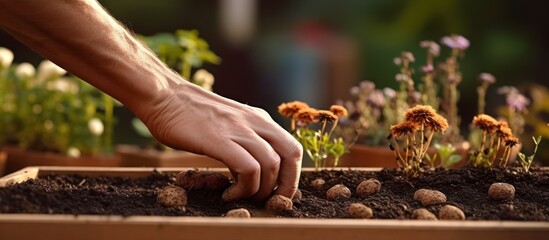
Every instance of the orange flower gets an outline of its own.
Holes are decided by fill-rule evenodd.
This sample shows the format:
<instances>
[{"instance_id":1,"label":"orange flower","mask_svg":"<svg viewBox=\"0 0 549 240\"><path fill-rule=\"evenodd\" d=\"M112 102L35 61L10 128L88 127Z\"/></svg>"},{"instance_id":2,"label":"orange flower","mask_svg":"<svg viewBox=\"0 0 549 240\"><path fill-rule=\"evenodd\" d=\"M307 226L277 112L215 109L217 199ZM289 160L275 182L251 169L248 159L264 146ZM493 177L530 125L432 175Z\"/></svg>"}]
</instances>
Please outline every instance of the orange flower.
<instances>
[{"instance_id":1,"label":"orange flower","mask_svg":"<svg viewBox=\"0 0 549 240\"><path fill-rule=\"evenodd\" d=\"M332 122L336 120L338 118L333 112L325 110L320 110L318 111L317 120L322 122L323 121Z\"/></svg>"},{"instance_id":2,"label":"orange flower","mask_svg":"<svg viewBox=\"0 0 549 240\"><path fill-rule=\"evenodd\" d=\"M399 137L402 135L412 134L419 130L419 126L417 123L409 121L408 121L395 125L391 126L390 129L391 135L395 137Z\"/></svg>"},{"instance_id":3,"label":"orange flower","mask_svg":"<svg viewBox=\"0 0 549 240\"><path fill-rule=\"evenodd\" d=\"M283 103L278 106L278 111L282 116L290 118L294 118L294 115L298 113L300 110L305 109L310 107L305 103L298 101L292 101L294 102Z\"/></svg>"},{"instance_id":4,"label":"orange flower","mask_svg":"<svg viewBox=\"0 0 549 240\"><path fill-rule=\"evenodd\" d=\"M405 120L408 121L413 122L419 125L424 124L428 124L436 120L434 119L437 114L436 112L431 106L427 105L416 105L416 106L406 111L405 116Z\"/></svg>"},{"instance_id":5,"label":"orange flower","mask_svg":"<svg viewBox=\"0 0 549 240\"><path fill-rule=\"evenodd\" d=\"M432 131L439 132L444 132L448 127L448 123L446 119L442 116L438 114L434 114L436 115L431 119L432 120L425 125Z\"/></svg>"},{"instance_id":6,"label":"orange flower","mask_svg":"<svg viewBox=\"0 0 549 240\"><path fill-rule=\"evenodd\" d=\"M516 137L510 136L512 137L510 137L506 139L505 140L505 146L512 147L513 147L520 143L520 140Z\"/></svg>"},{"instance_id":7,"label":"orange flower","mask_svg":"<svg viewBox=\"0 0 549 240\"><path fill-rule=\"evenodd\" d=\"M330 111L338 117L346 117L348 114L348 112L346 108L340 105L333 105L330 107Z\"/></svg>"},{"instance_id":8,"label":"orange flower","mask_svg":"<svg viewBox=\"0 0 549 240\"><path fill-rule=\"evenodd\" d=\"M309 124L317 121L318 119L319 111L313 108L305 108L300 110L295 114L293 115L293 119L294 119L303 124Z\"/></svg>"},{"instance_id":9,"label":"orange flower","mask_svg":"<svg viewBox=\"0 0 549 240\"><path fill-rule=\"evenodd\" d=\"M512 131L506 121L499 121L496 129L495 132L499 138L506 139L513 136Z\"/></svg>"},{"instance_id":10,"label":"orange flower","mask_svg":"<svg viewBox=\"0 0 549 240\"><path fill-rule=\"evenodd\" d=\"M488 115L484 114L479 114L473 118L473 125L477 126L480 130L486 131L490 133L494 133L497 129L500 123L492 117Z\"/></svg>"}]
</instances>

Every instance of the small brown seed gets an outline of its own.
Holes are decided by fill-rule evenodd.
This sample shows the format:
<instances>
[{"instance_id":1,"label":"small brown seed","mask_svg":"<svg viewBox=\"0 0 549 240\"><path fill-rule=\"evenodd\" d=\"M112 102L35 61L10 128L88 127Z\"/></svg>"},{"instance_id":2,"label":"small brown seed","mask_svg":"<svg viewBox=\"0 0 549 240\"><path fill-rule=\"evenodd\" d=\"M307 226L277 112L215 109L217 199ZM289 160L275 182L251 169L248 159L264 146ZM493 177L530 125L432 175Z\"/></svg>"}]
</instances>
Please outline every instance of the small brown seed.
<instances>
[{"instance_id":1,"label":"small brown seed","mask_svg":"<svg viewBox=\"0 0 549 240\"><path fill-rule=\"evenodd\" d=\"M423 189L418 189L414 194L414 198L415 200L419 200L423 206L429 206L431 205L443 203L447 201L447 199L445 195L441 192L437 190Z\"/></svg>"},{"instance_id":2,"label":"small brown seed","mask_svg":"<svg viewBox=\"0 0 549 240\"><path fill-rule=\"evenodd\" d=\"M412 218L414 219L423 220L437 220L437 218L435 214L424 208L419 208L421 209L415 209L412 214Z\"/></svg>"},{"instance_id":3,"label":"small brown seed","mask_svg":"<svg viewBox=\"0 0 549 240\"><path fill-rule=\"evenodd\" d=\"M513 185L506 183L493 183L489 188L488 193L489 197L494 200L509 200L514 198L515 193L515 189Z\"/></svg>"},{"instance_id":4,"label":"small brown seed","mask_svg":"<svg viewBox=\"0 0 549 240\"><path fill-rule=\"evenodd\" d=\"M360 196L369 196L379 192L381 189L381 183L376 179L369 179L364 181L363 181L357 186L356 191L357 195Z\"/></svg>"},{"instance_id":5,"label":"small brown seed","mask_svg":"<svg viewBox=\"0 0 549 240\"><path fill-rule=\"evenodd\" d=\"M465 220L465 215L463 211L457 207L450 205L446 205L440 209L438 215L439 219L450 220Z\"/></svg>"},{"instance_id":6,"label":"small brown seed","mask_svg":"<svg viewBox=\"0 0 549 240\"><path fill-rule=\"evenodd\" d=\"M330 200L334 200L341 197L342 198L350 198L351 196L351 190L342 184L337 184L330 188L326 193L327 199Z\"/></svg>"},{"instance_id":7,"label":"small brown seed","mask_svg":"<svg viewBox=\"0 0 549 240\"><path fill-rule=\"evenodd\" d=\"M347 209L348 213L351 217L356 218L368 219L373 217L373 213L372 209L368 207L361 203L351 203Z\"/></svg>"},{"instance_id":8,"label":"small brown seed","mask_svg":"<svg viewBox=\"0 0 549 240\"><path fill-rule=\"evenodd\" d=\"M186 190L182 188L177 186L166 186L158 192L157 197L157 202L162 205L169 207L176 207L184 209L187 203L187 195Z\"/></svg>"},{"instance_id":9,"label":"small brown seed","mask_svg":"<svg viewBox=\"0 0 549 240\"><path fill-rule=\"evenodd\" d=\"M323 185L324 187L325 181L325 180L321 178L317 178L315 179L311 182L311 186L314 188L318 189L322 187Z\"/></svg>"},{"instance_id":10,"label":"small brown seed","mask_svg":"<svg viewBox=\"0 0 549 240\"><path fill-rule=\"evenodd\" d=\"M291 200L291 199L281 195L274 195L266 202L265 207L268 211L275 214L285 210L292 210L293 204Z\"/></svg>"},{"instance_id":11,"label":"small brown seed","mask_svg":"<svg viewBox=\"0 0 549 240\"><path fill-rule=\"evenodd\" d=\"M228 211L225 215L225 217L243 218L250 218L251 216L250 212L247 209L243 208L239 208L237 209L233 209Z\"/></svg>"}]
</instances>

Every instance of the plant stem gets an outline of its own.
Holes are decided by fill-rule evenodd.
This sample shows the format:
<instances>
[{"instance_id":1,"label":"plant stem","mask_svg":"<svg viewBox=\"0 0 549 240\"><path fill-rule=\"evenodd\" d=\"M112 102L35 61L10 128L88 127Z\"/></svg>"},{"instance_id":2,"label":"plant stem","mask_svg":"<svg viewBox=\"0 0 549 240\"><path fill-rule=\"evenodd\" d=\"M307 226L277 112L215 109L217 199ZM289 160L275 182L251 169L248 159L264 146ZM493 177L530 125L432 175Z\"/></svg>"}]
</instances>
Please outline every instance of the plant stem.
<instances>
[{"instance_id":1,"label":"plant stem","mask_svg":"<svg viewBox=\"0 0 549 240\"><path fill-rule=\"evenodd\" d=\"M105 106L105 129L103 139L104 137L104 151L107 153L112 153L112 134L113 122L114 100L109 96L103 93L103 97Z\"/></svg>"}]
</instances>

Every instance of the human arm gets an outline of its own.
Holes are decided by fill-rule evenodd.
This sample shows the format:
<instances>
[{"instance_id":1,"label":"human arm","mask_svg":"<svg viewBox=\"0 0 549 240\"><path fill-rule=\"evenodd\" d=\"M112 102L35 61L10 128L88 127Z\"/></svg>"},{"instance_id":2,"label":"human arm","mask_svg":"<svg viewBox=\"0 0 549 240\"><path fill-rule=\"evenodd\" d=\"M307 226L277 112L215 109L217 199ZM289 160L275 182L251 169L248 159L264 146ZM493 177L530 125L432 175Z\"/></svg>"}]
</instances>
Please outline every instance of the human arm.
<instances>
[{"instance_id":1,"label":"human arm","mask_svg":"<svg viewBox=\"0 0 549 240\"><path fill-rule=\"evenodd\" d=\"M104 10L95 0L60 0L47 2L35 0L0 0L0 26L26 45L75 75L95 86L121 102L145 123L157 140L171 147L209 156L219 160L227 165L233 174L236 181L223 196L227 201L248 197L252 197L262 200L269 196L275 187L278 194L291 197L297 187L301 163L302 150L298 142L289 134L272 120L265 111L242 104L201 89L183 79L162 63L156 56Z\"/></svg>"}]
</instances>

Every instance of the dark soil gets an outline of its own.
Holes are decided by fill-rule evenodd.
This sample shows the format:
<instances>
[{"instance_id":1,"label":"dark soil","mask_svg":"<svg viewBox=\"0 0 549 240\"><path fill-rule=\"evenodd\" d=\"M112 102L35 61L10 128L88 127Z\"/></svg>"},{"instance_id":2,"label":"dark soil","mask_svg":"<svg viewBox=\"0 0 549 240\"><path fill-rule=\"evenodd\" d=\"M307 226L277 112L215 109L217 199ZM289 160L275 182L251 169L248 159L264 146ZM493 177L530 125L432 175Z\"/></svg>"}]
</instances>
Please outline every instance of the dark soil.
<instances>
[{"instance_id":1,"label":"dark soil","mask_svg":"<svg viewBox=\"0 0 549 240\"><path fill-rule=\"evenodd\" d=\"M464 168L448 170L438 169L416 178L407 178L398 171L388 170L377 172L343 171L325 171L303 174L300 185L303 196L301 201L294 200L293 210L280 213L281 217L316 218L349 218L345 208L351 203L360 202L373 209L375 219L409 219L413 210L423 206L412 198L414 193L419 188L437 189L447 195L448 200L446 204L454 205L463 210L468 220L508 220L531 221L549 221L549 172L534 169L530 174L508 169L486 169ZM188 203L186 211L175 208L164 207L156 203L156 195L159 188L174 183L175 175L153 172L150 176L142 178L106 177L87 177L75 175L49 175L0 189L0 213L28 213L118 215L211 216L221 216L231 209L242 207L249 209L254 217L263 214L262 206L245 200L231 203L222 203L221 198L222 191L188 189ZM489 186L495 182L504 182L512 184L517 189L514 200L498 201L489 199L487 194ZM356 196L355 190L360 181L376 177L382 184L381 191L375 195L363 197ZM329 187L340 183L349 187L354 195L349 199L326 200L325 192ZM310 181L320 177L327 182L320 190L309 186ZM436 214L443 204L426 208Z\"/></svg>"}]
</instances>

